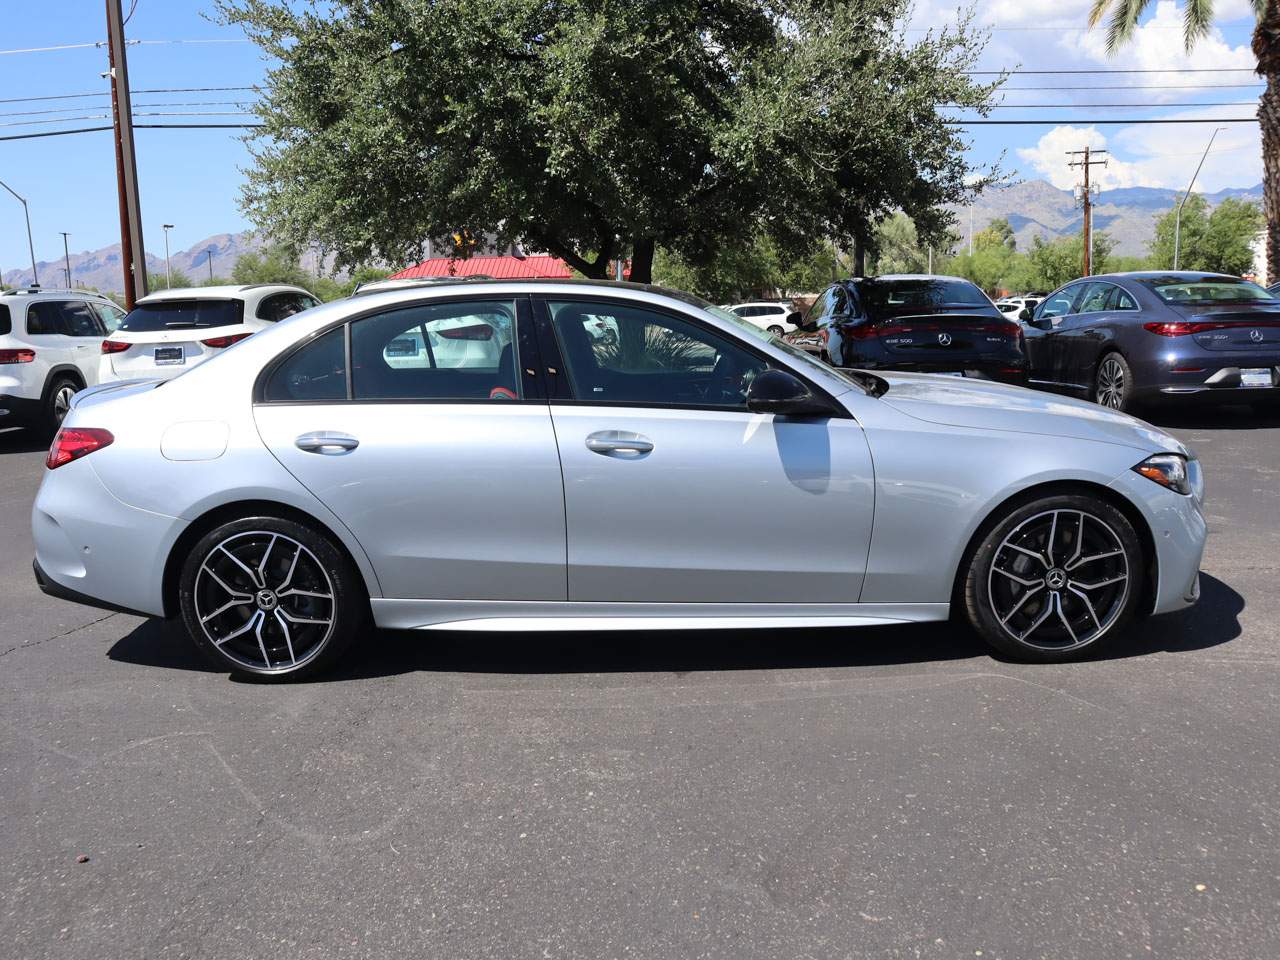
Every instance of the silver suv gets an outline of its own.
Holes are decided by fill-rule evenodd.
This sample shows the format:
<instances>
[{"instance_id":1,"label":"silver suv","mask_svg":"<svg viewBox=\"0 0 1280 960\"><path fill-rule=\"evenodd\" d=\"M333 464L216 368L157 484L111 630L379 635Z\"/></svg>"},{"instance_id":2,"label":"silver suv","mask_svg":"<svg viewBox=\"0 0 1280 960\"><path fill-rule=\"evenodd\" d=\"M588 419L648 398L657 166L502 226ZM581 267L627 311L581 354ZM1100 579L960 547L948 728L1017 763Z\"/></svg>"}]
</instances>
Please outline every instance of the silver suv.
<instances>
[{"instance_id":1,"label":"silver suv","mask_svg":"<svg viewBox=\"0 0 1280 960\"><path fill-rule=\"evenodd\" d=\"M52 431L60 424L76 391L98 383L102 339L117 328L126 313L106 296L86 291L31 288L0 292L0 428L18 425Z\"/></svg>"}]
</instances>

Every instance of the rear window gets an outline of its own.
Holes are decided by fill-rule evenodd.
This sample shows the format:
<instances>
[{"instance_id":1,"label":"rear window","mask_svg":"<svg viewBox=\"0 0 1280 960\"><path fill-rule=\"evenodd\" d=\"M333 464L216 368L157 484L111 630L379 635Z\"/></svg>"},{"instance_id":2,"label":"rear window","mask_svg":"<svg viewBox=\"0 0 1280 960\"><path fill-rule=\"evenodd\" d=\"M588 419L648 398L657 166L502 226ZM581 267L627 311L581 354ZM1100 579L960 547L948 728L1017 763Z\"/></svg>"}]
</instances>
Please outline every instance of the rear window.
<instances>
[{"instance_id":1,"label":"rear window","mask_svg":"<svg viewBox=\"0 0 1280 960\"><path fill-rule=\"evenodd\" d=\"M1201 280L1193 280L1169 276L1141 280L1166 303L1183 304L1201 304L1251 302L1258 301L1275 302L1276 298L1266 290L1256 284L1242 279L1226 278L1208 278Z\"/></svg>"},{"instance_id":2,"label":"rear window","mask_svg":"<svg viewBox=\"0 0 1280 960\"><path fill-rule=\"evenodd\" d=\"M238 300L165 300L137 305L121 322L119 330L126 332L158 332L170 329L199 329L241 324L243 314L243 302Z\"/></svg>"},{"instance_id":3,"label":"rear window","mask_svg":"<svg viewBox=\"0 0 1280 960\"><path fill-rule=\"evenodd\" d=\"M873 314L897 313L919 308L962 306L991 306L991 302L977 286L966 281L953 279L928 278L905 280L865 280L857 286L865 310Z\"/></svg>"},{"instance_id":4,"label":"rear window","mask_svg":"<svg viewBox=\"0 0 1280 960\"><path fill-rule=\"evenodd\" d=\"M4 304L0 304L0 336L9 334L12 330L11 317L8 306Z\"/></svg>"}]
</instances>

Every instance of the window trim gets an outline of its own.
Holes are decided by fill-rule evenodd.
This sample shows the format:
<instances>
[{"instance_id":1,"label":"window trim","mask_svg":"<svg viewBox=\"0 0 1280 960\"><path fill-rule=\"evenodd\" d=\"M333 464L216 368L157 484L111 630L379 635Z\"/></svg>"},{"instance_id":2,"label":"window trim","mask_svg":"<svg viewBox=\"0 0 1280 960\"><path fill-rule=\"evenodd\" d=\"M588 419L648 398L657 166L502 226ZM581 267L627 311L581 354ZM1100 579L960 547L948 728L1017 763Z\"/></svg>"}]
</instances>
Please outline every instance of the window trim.
<instances>
[{"instance_id":1,"label":"window trim","mask_svg":"<svg viewBox=\"0 0 1280 960\"><path fill-rule=\"evenodd\" d=\"M494 295L473 294L444 298L427 298L368 308L360 312L332 322L314 331L267 362L258 373L252 389L252 403L256 406L301 406L342 404L361 405L392 405L415 404L447 405L470 404L492 405L498 402L488 398L355 398L354 392L351 357L351 325L362 320L426 304L435 305L474 302L492 302L497 299ZM344 361L346 369L346 399L280 400L266 398L266 388L275 370L295 354L338 327L344 327ZM539 391L530 392L528 371L521 361L526 344L521 329L532 324L528 294L517 294L510 298L515 310L516 369L521 373L522 396L514 400L501 401L503 406L547 403Z\"/></svg>"},{"instance_id":2,"label":"window trim","mask_svg":"<svg viewBox=\"0 0 1280 960\"><path fill-rule=\"evenodd\" d=\"M554 406L601 407L628 409L689 410L763 416L744 407L704 404L662 403L643 401L604 401L597 399L581 399L573 396L573 387L563 361L563 354L552 323L548 302L582 302L637 307L679 320L722 340L726 340L771 368L784 369L803 383L817 396L826 400L834 412L827 418L854 420L854 416L826 389L809 378L805 373L758 349L755 345L695 316L658 304L609 295L567 294L538 294L532 297L542 359L547 360L541 372L546 373L553 367L558 373L554 374L556 388L563 386L566 396L556 396L557 390L548 389L548 403Z\"/></svg>"}]
</instances>

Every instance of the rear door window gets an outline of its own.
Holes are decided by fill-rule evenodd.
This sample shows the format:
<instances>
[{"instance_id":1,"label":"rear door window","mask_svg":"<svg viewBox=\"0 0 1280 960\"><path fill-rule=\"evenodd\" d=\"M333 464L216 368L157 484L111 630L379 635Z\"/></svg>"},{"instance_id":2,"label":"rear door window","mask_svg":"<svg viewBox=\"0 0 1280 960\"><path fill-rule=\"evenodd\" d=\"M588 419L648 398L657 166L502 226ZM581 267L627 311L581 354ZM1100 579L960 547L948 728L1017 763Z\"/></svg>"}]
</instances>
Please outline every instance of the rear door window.
<instances>
[{"instance_id":1,"label":"rear door window","mask_svg":"<svg viewBox=\"0 0 1280 960\"><path fill-rule=\"evenodd\" d=\"M514 338L515 307L512 301L469 301L417 305L352 322L351 343L353 397L358 400L514 400L520 397Z\"/></svg>"},{"instance_id":2,"label":"rear door window","mask_svg":"<svg viewBox=\"0 0 1280 960\"><path fill-rule=\"evenodd\" d=\"M1078 307L1075 312L1082 314L1098 312L1105 310L1114 288L1111 284L1099 282L1093 282L1086 285Z\"/></svg>"},{"instance_id":3,"label":"rear door window","mask_svg":"<svg viewBox=\"0 0 1280 960\"><path fill-rule=\"evenodd\" d=\"M139 333L151 333L177 329L201 329L238 325L243 321L243 301L236 300L174 299L138 304L122 321L119 328L122 332Z\"/></svg>"},{"instance_id":4,"label":"rear door window","mask_svg":"<svg viewBox=\"0 0 1280 960\"><path fill-rule=\"evenodd\" d=\"M71 337L101 337L104 331L100 325L95 312L83 301L71 301L60 304L60 332Z\"/></svg>"}]
</instances>

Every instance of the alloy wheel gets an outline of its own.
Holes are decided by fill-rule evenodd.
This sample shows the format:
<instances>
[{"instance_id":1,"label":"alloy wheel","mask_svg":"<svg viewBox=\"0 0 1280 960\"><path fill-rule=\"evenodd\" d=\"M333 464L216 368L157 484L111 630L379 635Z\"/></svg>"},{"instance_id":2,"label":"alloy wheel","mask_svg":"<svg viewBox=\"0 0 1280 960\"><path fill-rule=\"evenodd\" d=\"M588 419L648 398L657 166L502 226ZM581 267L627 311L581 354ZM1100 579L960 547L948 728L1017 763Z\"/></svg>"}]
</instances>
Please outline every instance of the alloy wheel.
<instances>
[{"instance_id":1,"label":"alloy wheel","mask_svg":"<svg viewBox=\"0 0 1280 960\"><path fill-rule=\"evenodd\" d=\"M1124 610L1130 589L1129 561L1121 539L1112 527L1092 514L1077 510L1050 510L1035 515L1020 523L1001 543L993 555L987 583L989 603L1001 628L1018 643L1041 650L1061 652L1093 643L1113 626Z\"/></svg>"},{"instance_id":2,"label":"alloy wheel","mask_svg":"<svg viewBox=\"0 0 1280 960\"><path fill-rule=\"evenodd\" d=\"M1099 404L1114 409L1121 409L1127 388L1125 370L1119 361L1113 356L1108 356L1099 367L1096 399Z\"/></svg>"},{"instance_id":3,"label":"alloy wheel","mask_svg":"<svg viewBox=\"0 0 1280 960\"><path fill-rule=\"evenodd\" d=\"M248 671L262 673L293 671L316 657L333 636L336 612L334 583L313 552L298 541L272 531L251 531L236 534L218 543L206 554L196 575L194 597L196 617L207 639L221 654Z\"/></svg>"},{"instance_id":4,"label":"alloy wheel","mask_svg":"<svg viewBox=\"0 0 1280 960\"><path fill-rule=\"evenodd\" d=\"M76 389L70 384L64 383L59 386L54 394L52 405L55 421L60 424L69 411Z\"/></svg>"}]
</instances>

